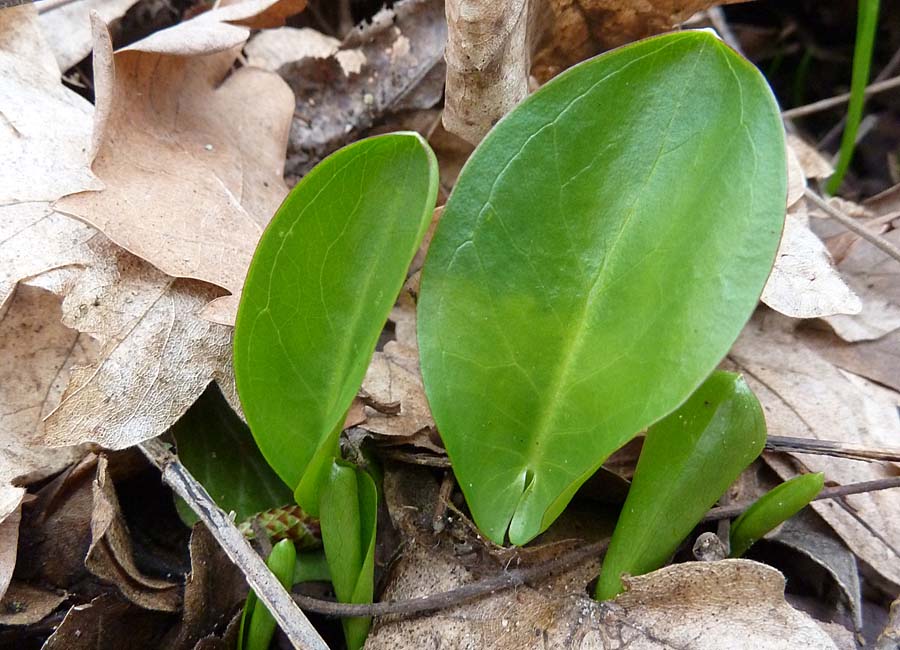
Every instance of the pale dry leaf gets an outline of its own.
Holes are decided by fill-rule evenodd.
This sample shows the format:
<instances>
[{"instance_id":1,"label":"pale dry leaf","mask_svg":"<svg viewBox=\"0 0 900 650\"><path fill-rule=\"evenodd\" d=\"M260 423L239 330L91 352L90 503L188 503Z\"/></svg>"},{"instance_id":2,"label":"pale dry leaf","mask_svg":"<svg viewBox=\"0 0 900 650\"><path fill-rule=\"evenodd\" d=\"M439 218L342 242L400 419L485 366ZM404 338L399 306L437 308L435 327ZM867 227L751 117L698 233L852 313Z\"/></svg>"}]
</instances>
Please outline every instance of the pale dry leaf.
<instances>
[{"instance_id":1,"label":"pale dry leaf","mask_svg":"<svg viewBox=\"0 0 900 650\"><path fill-rule=\"evenodd\" d=\"M787 198L786 205L790 208L803 199L804 192L807 186L805 170L804 170L796 153L790 144L786 144L787 178Z\"/></svg>"},{"instance_id":2,"label":"pale dry leaf","mask_svg":"<svg viewBox=\"0 0 900 650\"><path fill-rule=\"evenodd\" d=\"M370 25L361 25L350 32L335 55L326 59L307 58L281 66L279 72L296 94L296 113L291 129L286 170L290 178L302 177L323 158L340 147L359 138L361 134L387 115L406 110L430 108L439 102L443 94L445 73L444 56L447 29L441 0L400 0L390 9L384 9L374 16Z\"/></svg>"},{"instance_id":3,"label":"pale dry leaf","mask_svg":"<svg viewBox=\"0 0 900 650\"><path fill-rule=\"evenodd\" d=\"M0 176L0 205L32 201L51 201L69 193L104 187L90 170L91 119L92 107L86 100L63 86L57 64L41 33L35 8L29 3L0 11L0 115L0 150L3 162L3 172Z\"/></svg>"},{"instance_id":4,"label":"pale dry leaf","mask_svg":"<svg viewBox=\"0 0 900 650\"><path fill-rule=\"evenodd\" d=\"M21 503L25 493L24 488L8 486L0 486L0 599L2 599L10 584L15 566L18 546L19 526L21 518Z\"/></svg>"},{"instance_id":5,"label":"pale dry leaf","mask_svg":"<svg viewBox=\"0 0 900 650\"><path fill-rule=\"evenodd\" d=\"M867 242L858 241L838 266L843 277L862 299L862 311L856 315L835 315L823 318L839 337L850 342L876 340L900 328L900 266L893 258ZM894 230L882 236L896 245L900 242L900 230Z\"/></svg>"},{"instance_id":6,"label":"pale dry leaf","mask_svg":"<svg viewBox=\"0 0 900 650\"><path fill-rule=\"evenodd\" d=\"M900 429L897 406L900 402L900 395L836 368L803 343L794 333L792 324L777 314L760 312L752 319L731 351L729 358L745 376L764 407L770 434L836 441L863 447L887 447L895 445ZM894 489L846 497L844 501L825 499L812 505L855 554L891 583L900 586L900 552L896 540L900 539L900 493ZM819 455L791 454L806 471L824 472L828 483L842 485L896 475L896 467L886 463L856 461ZM775 468L785 480L797 472L783 464Z\"/></svg>"},{"instance_id":7,"label":"pale dry leaf","mask_svg":"<svg viewBox=\"0 0 900 650\"><path fill-rule=\"evenodd\" d=\"M38 0L34 3L40 12L40 25L44 34L48 36L50 47L61 70L67 70L85 58L91 52L92 44L90 13L95 10L102 20L108 24L122 17L138 0L81 0L60 5L57 0Z\"/></svg>"},{"instance_id":8,"label":"pale dry leaf","mask_svg":"<svg viewBox=\"0 0 900 650\"><path fill-rule=\"evenodd\" d=\"M393 341L389 341L382 350L374 353L362 385L362 390L378 403L385 404L398 403L400 408L398 414L386 414L367 407L365 420L360 426L367 431L387 436L412 436L423 429L434 426L426 398L419 368L418 352L416 348Z\"/></svg>"},{"instance_id":9,"label":"pale dry leaf","mask_svg":"<svg viewBox=\"0 0 900 650\"><path fill-rule=\"evenodd\" d=\"M237 404L231 361L231 328L202 319L196 313L221 292L206 284L170 277L101 237L91 241L95 259L69 286L63 306L62 321L79 332L88 333L102 344L93 361L74 370L57 407L46 416L41 442L49 447L91 441L111 449L121 449L164 433L190 406L212 381L216 381L233 406Z\"/></svg>"},{"instance_id":10,"label":"pale dry leaf","mask_svg":"<svg viewBox=\"0 0 900 650\"><path fill-rule=\"evenodd\" d=\"M831 330L825 331L809 328L799 333L803 341L817 350L822 357L839 367L900 392L900 329L875 340L848 343L834 334Z\"/></svg>"},{"instance_id":11,"label":"pale dry leaf","mask_svg":"<svg viewBox=\"0 0 900 650\"><path fill-rule=\"evenodd\" d=\"M129 531L120 512L118 500L113 483L108 473L106 457L101 456L98 462L96 477L93 484L93 508L91 516L91 544L84 561L88 570L98 577L114 584L128 600L145 609L168 612L179 611L181 604L179 584L145 576L135 565Z\"/></svg>"},{"instance_id":12,"label":"pale dry leaf","mask_svg":"<svg viewBox=\"0 0 900 650\"><path fill-rule=\"evenodd\" d=\"M243 49L249 65L276 72L282 65L308 58L326 58L336 54L340 45L340 40L310 28L281 27L276 29L262 31L253 36Z\"/></svg>"},{"instance_id":13,"label":"pale dry leaf","mask_svg":"<svg viewBox=\"0 0 900 650\"><path fill-rule=\"evenodd\" d=\"M789 212L786 217L784 230L774 266L761 296L761 300L770 307L786 315L796 318L811 318L841 314L858 314L862 308L859 297L846 285L832 264L828 251L823 243L809 228L809 218L805 212Z\"/></svg>"},{"instance_id":14,"label":"pale dry leaf","mask_svg":"<svg viewBox=\"0 0 900 650\"><path fill-rule=\"evenodd\" d=\"M37 287L21 284L16 290L5 312L0 317L0 489L11 483L22 485L39 480L64 468L84 454L81 448L45 449L38 445L44 431L44 419L58 403L74 365L86 363L93 357L95 345L89 338L62 324L60 298L52 293Z\"/></svg>"},{"instance_id":15,"label":"pale dry leaf","mask_svg":"<svg viewBox=\"0 0 900 650\"><path fill-rule=\"evenodd\" d=\"M97 233L90 226L56 212L45 202L27 202L0 207L0 311L10 297L18 281L30 278L55 269L83 264L89 257L85 243Z\"/></svg>"},{"instance_id":16,"label":"pale dry leaf","mask_svg":"<svg viewBox=\"0 0 900 650\"><path fill-rule=\"evenodd\" d=\"M229 73L250 29L224 20L247 21L260 11L298 6L297 2L243 2L212 11L153 35L113 55L106 25L94 15L96 105L93 170L106 184L105 191L72 194L56 202L56 209L90 223L123 247L172 276L199 279L221 286L237 297L258 237L287 190L282 178L285 148L293 109L293 95L275 73L246 67ZM210 318L232 324L237 298L210 310Z\"/></svg>"}]
</instances>

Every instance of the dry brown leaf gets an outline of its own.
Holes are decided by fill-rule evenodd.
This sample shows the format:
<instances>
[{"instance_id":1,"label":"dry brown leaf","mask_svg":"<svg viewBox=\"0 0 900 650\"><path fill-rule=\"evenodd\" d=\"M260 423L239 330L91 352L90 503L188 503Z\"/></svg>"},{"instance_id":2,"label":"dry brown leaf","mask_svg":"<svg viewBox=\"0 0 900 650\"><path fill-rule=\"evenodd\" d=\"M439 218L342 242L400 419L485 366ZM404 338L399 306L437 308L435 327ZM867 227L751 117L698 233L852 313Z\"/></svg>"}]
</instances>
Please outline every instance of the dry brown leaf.
<instances>
[{"instance_id":1,"label":"dry brown leaf","mask_svg":"<svg viewBox=\"0 0 900 650\"><path fill-rule=\"evenodd\" d=\"M440 100L444 85L444 48L447 30L441 0L402 0L373 16L372 23L353 30L346 38L335 56L324 59L308 58L282 66L279 72L293 89L297 99L295 117L291 130L286 171L291 178L302 176L329 153L356 139L385 115L404 110L430 108Z\"/></svg>"},{"instance_id":2,"label":"dry brown leaf","mask_svg":"<svg viewBox=\"0 0 900 650\"><path fill-rule=\"evenodd\" d=\"M900 392L900 330L895 330L891 333L876 340L848 343L829 331L823 331L816 329L805 329L800 334L804 342L815 348L822 357L839 367Z\"/></svg>"},{"instance_id":3,"label":"dry brown leaf","mask_svg":"<svg viewBox=\"0 0 900 650\"><path fill-rule=\"evenodd\" d=\"M367 406L365 421L359 426L370 432L388 436L412 436L423 429L434 426L426 398L419 368L418 352L416 348L393 341L389 341L382 351L375 352L369 366L361 389L379 404L399 404L400 409L398 414L385 414Z\"/></svg>"},{"instance_id":4,"label":"dry brown leaf","mask_svg":"<svg viewBox=\"0 0 900 650\"><path fill-rule=\"evenodd\" d=\"M172 278L99 236L90 242L94 256L90 265L67 287L61 320L78 332L87 333L102 344L94 359L74 370L57 407L46 416L39 440L48 447L92 441L112 450L124 448L164 433L186 410L215 379L232 404L237 405L231 362L231 328L200 318L196 313L220 293L212 287L193 281Z\"/></svg>"},{"instance_id":5,"label":"dry brown leaf","mask_svg":"<svg viewBox=\"0 0 900 650\"><path fill-rule=\"evenodd\" d=\"M58 66L39 29L36 9L30 3L0 11L0 105L3 119L0 123L0 150L3 162L3 172L0 176L0 205L32 201L52 201L65 194L104 187L90 171L91 114L93 109L87 101L62 85Z\"/></svg>"},{"instance_id":6,"label":"dry brown leaf","mask_svg":"<svg viewBox=\"0 0 900 650\"><path fill-rule=\"evenodd\" d=\"M177 612L182 604L179 585L143 575L135 565L129 532L120 512L118 500L115 489L107 471L107 459L101 456L98 462L96 477L93 484L93 508L91 518L92 541L84 561L87 568L95 575L114 584L128 600L145 609L166 612Z\"/></svg>"},{"instance_id":7,"label":"dry brown leaf","mask_svg":"<svg viewBox=\"0 0 900 650\"><path fill-rule=\"evenodd\" d=\"M750 322L728 356L746 378L764 406L769 433L778 435L830 440L867 447L895 446L900 427L897 408L900 398L897 393L881 388L835 367L805 345L793 332L793 325L777 314L761 311ZM816 502L812 505L851 549L887 581L900 586L900 552L896 540L900 539L900 493L894 489L846 497L844 501L830 500ZM828 483L841 485L896 475L896 468L889 464L848 460L825 456L794 454L793 458L807 471L824 472ZM797 474L794 469L783 463L774 468L785 479ZM773 465L778 457L769 457L768 461Z\"/></svg>"},{"instance_id":8,"label":"dry brown leaf","mask_svg":"<svg viewBox=\"0 0 900 650\"><path fill-rule=\"evenodd\" d=\"M61 70L67 70L82 60L90 53L92 45L90 14L95 10L102 20L108 24L122 17L138 0L81 0L60 5L56 0L38 0L33 4L42 12L40 16L40 26L48 38L51 49Z\"/></svg>"},{"instance_id":9,"label":"dry brown leaf","mask_svg":"<svg viewBox=\"0 0 900 650\"><path fill-rule=\"evenodd\" d=\"M856 315L835 315L824 318L839 337L850 342L876 340L900 328L900 266L897 261L867 242L858 241L839 265L842 275L862 299L862 311ZM900 230L894 230L883 236L894 244L900 243Z\"/></svg>"},{"instance_id":10,"label":"dry brown leaf","mask_svg":"<svg viewBox=\"0 0 900 650\"><path fill-rule=\"evenodd\" d=\"M25 626L37 623L45 618L55 610L68 597L65 592L59 593L13 579L5 596L0 601L0 625L19 626Z\"/></svg>"},{"instance_id":11,"label":"dry brown leaf","mask_svg":"<svg viewBox=\"0 0 900 650\"><path fill-rule=\"evenodd\" d=\"M340 45L339 40L310 28L281 27L276 29L262 31L253 36L244 47L244 52L248 65L272 71L278 71L281 66L307 58L326 58L336 54Z\"/></svg>"},{"instance_id":12,"label":"dry brown leaf","mask_svg":"<svg viewBox=\"0 0 900 650\"><path fill-rule=\"evenodd\" d=\"M779 312L795 318L811 318L841 314L858 314L862 308L859 297L846 285L832 264L828 251L823 243L809 228L809 216L804 212L791 212L786 217L784 230L773 269L761 296L762 302Z\"/></svg>"},{"instance_id":13,"label":"dry brown leaf","mask_svg":"<svg viewBox=\"0 0 900 650\"><path fill-rule=\"evenodd\" d=\"M294 102L288 86L274 73L246 67L229 74L238 50L249 34L249 28L228 21L249 22L261 12L302 8L303 1L250 0L212 11L153 35L113 55L107 29L98 17L93 16L96 98L93 171L107 185L103 191L74 194L57 201L56 209L92 224L117 243L172 276L201 279L229 290L234 297L209 309L209 318L231 324L244 277L260 232L287 192L282 177L285 150Z\"/></svg>"},{"instance_id":14,"label":"dry brown leaf","mask_svg":"<svg viewBox=\"0 0 900 650\"><path fill-rule=\"evenodd\" d=\"M160 642L171 623L170 615L142 609L112 594L105 594L93 599L90 603L71 607L62 622L42 646L42 650L121 650L126 647L130 650L158 650L163 647Z\"/></svg>"}]
</instances>

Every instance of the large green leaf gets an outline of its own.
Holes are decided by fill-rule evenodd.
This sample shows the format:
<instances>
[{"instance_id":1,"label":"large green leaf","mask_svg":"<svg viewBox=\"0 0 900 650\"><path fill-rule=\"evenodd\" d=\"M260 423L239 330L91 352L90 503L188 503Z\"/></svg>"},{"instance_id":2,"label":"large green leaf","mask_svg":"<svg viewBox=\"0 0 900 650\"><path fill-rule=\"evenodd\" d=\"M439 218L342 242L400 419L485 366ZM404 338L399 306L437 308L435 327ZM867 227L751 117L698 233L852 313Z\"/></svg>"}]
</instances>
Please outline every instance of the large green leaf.
<instances>
[{"instance_id":1,"label":"large green leaf","mask_svg":"<svg viewBox=\"0 0 900 650\"><path fill-rule=\"evenodd\" d=\"M261 451L274 470L293 489L299 504L312 515L318 514L318 487L338 450L338 436L347 409L360 386L380 332L405 279L405 273L429 223L436 199L438 174L435 156L423 139L415 133L398 133L362 140L340 150L322 161L293 189L262 236L249 269L236 322L234 346L234 365L238 391L247 420Z\"/></svg>"},{"instance_id":2,"label":"large green leaf","mask_svg":"<svg viewBox=\"0 0 900 650\"><path fill-rule=\"evenodd\" d=\"M621 574L640 575L661 567L671 556L678 546L737 477L762 452L766 437L765 419L760 404L741 376L717 370L681 407L648 430L630 489L605 556L596 590L597 599L610 599L622 590Z\"/></svg>"},{"instance_id":3,"label":"large green leaf","mask_svg":"<svg viewBox=\"0 0 900 650\"><path fill-rule=\"evenodd\" d=\"M181 461L210 494L216 503L227 512L235 511L237 522L241 522L258 513L289 504L293 501L293 494L272 470L260 453L248 428L231 408L215 385L211 385L170 430L176 439L178 455ZM180 498L177 502L179 514L191 526L200 519Z\"/></svg>"},{"instance_id":4,"label":"large green leaf","mask_svg":"<svg viewBox=\"0 0 900 650\"><path fill-rule=\"evenodd\" d=\"M424 268L419 307L419 338L423 375L429 403L476 523L494 541L528 542L556 518L578 488L617 447L682 403L722 359L754 308L772 265L783 224L786 188L783 134L778 108L761 74L750 64L709 33L683 32L642 41L573 67L541 88L495 127L468 161L446 206Z\"/></svg>"},{"instance_id":5,"label":"large green leaf","mask_svg":"<svg viewBox=\"0 0 900 650\"><path fill-rule=\"evenodd\" d=\"M336 596L340 602L363 604L372 602L374 591L374 559L377 518L377 491L374 480L368 473L345 461L333 461L321 491L321 523L322 539L329 571ZM342 618L343 629L349 650L359 650L365 642L371 618Z\"/></svg>"}]
</instances>

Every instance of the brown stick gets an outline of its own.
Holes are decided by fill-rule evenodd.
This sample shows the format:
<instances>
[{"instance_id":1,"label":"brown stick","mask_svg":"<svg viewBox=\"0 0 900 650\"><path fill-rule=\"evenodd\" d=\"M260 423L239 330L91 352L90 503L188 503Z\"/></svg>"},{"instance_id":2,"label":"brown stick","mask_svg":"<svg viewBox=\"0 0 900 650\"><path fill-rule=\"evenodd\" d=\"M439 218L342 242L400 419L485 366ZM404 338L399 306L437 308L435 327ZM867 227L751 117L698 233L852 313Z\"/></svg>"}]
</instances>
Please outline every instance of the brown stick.
<instances>
[{"instance_id":1,"label":"brown stick","mask_svg":"<svg viewBox=\"0 0 900 650\"><path fill-rule=\"evenodd\" d=\"M836 499L844 496L900 487L900 476L886 478L825 488L812 500ZM704 516L703 521L716 521L727 518L732 518L742 514L752 503L746 503L714 507Z\"/></svg>"},{"instance_id":2,"label":"brown stick","mask_svg":"<svg viewBox=\"0 0 900 650\"><path fill-rule=\"evenodd\" d=\"M900 448L871 448L845 444L840 442L807 438L769 435L764 448L769 451L823 455L858 460L896 462L900 462Z\"/></svg>"},{"instance_id":3,"label":"brown stick","mask_svg":"<svg viewBox=\"0 0 900 650\"><path fill-rule=\"evenodd\" d=\"M323 600L299 594L293 595L295 601L305 610L329 616L347 617L397 615L404 616L449 608L474 599L500 591L536 581L547 577L558 571L570 568L605 551L609 540L605 540L575 549L551 561L531 567L510 570L448 591L417 598L368 604L346 604Z\"/></svg>"},{"instance_id":4,"label":"brown stick","mask_svg":"<svg viewBox=\"0 0 900 650\"><path fill-rule=\"evenodd\" d=\"M829 204L821 197L807 187L804 193L805 197L831 217L840 223L846 228L868 241L894 259L900 262L900 249L886 239L868 229L856 220Z\"/></svg>"},{"instance_id":5,"label":"brown stick","mask_svg":"<svg viewBox=\"0 0 900 650\"><path fill-rule=\"evenodd\" d=\"M786 110L782 112L782 117L786 119L792 119L832 108L848 102L850 98L850 93L846 93L825 99L806 105ZM900 75L878 82L872 84L867 87L864 94L868 96L900 86Z\"/></svg>"},{"instance_id":6,"label":"brown stick","mask_svg":"<svg viewBox=\"0 0 900 650\"><path fill-rule=\"evenodd\" d=\"M230 517L217 506L202 486L166 447L160 440L153 439L139 445L142 452L161 472L162 480L184 499L205 524L227 555L243 572L250 586L273 616L294 647L300 650L329 650L327 645L283 587L239 531Z\"/></svg>"}]
</instances>

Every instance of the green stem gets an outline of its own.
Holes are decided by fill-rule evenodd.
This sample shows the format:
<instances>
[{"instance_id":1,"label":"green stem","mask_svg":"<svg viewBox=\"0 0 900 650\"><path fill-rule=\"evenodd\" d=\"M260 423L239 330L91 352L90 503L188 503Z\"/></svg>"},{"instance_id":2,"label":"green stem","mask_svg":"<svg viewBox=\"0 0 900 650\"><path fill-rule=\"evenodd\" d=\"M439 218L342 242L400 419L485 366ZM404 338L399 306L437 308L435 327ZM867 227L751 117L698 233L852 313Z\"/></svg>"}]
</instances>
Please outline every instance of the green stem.
<instances>
[{"instance_id":1,"label":"green stem","mask_svg":"<svg viewBox=\"0 0 900 650\"><path fill-rule=\"evenodd\" d=\"M868 84L879 9L879 0L858 0L858 21L853 63L850 97L846 121L846 126L842 136L839 159L835 171L826 184L826 190L828 194L836 193L849 167L855 147L855 143L864 105L866 84Z\"/></svg>"}]
</instances>

